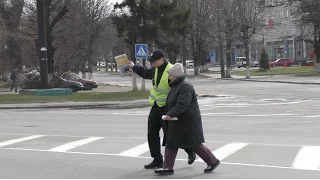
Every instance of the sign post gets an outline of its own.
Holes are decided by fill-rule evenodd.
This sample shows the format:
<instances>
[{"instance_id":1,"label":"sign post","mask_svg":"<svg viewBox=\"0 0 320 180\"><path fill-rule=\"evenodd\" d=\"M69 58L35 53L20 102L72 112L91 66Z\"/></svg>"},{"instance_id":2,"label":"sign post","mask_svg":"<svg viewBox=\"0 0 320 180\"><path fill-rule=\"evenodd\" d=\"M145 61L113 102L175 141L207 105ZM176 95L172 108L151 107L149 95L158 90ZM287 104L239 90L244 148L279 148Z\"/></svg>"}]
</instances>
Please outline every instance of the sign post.
<instances>
[{"instance_id":1,"label":"sign post","mask_svg":"<svg viewBox=\"0 0 320 180\"><path fill-rule=\"evenodd\" d=\"M146 68L146 60L148 56L148 48L147 44L135 44L135 55L136 59L143 59L142 63L144 68L145 66ZM143 79L142 78L141 91L145 91L145 80Z\"/></svg>"}]
</instances>

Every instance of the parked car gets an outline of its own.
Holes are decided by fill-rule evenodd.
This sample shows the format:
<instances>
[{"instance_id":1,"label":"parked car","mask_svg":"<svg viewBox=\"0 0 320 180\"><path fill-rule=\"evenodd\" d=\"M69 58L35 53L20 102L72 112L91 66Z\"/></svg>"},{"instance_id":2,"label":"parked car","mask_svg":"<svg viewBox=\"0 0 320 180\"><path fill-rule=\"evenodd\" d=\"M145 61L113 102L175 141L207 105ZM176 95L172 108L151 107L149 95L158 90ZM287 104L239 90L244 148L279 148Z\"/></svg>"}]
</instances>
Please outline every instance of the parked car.
<instances>
[{"instance_id":1,"label":"parked car","mask_svg":"<svg viewBox=\"0 0 320 180\"><path fill-rule=\"evenodd\" d=\"M186 67L191 68L195 67L194 66L194 61L192 60L186 60Z\"/></svg>"},{"instance_id":2,"label":"parked car","mask_svg":"<svg viewBox=\"0 0 320 180\"><path fill-rule=\"evenodd\" d=\"M281 58L279 59L275 60L277 61L273 61L269 63L270 67L282 66L286 66L285 65L289 67L290 66L294 65L294 63L295 63L293 59L285 58Z\"/></svg>"},{"instance_id":3,"label":"parked car","mask_svg":"<svg viewBox=\"0 0 320 180\"><path fill-rule=\"evenodd\" d=\"M36 67L30 67L32 68L27 68L23 69L22 73L26 74L39 72L40 70L40 68Z\"/></svg>"},{"instance_id":4,"label":"parked car","mask_svg":"<svg viewBox=\"0 0 320 180\"><path fill-rule=\"evenodd\" d=\"M246 59L246 57L237 57L236 60L236 65L238 68L242 67L246 67L246 62L247 64ZM256 61L252 58L250 58L250 67L259 67L259 62Z\"/></svg>"},{"instance_id":5,"label":"parked car","mask_svg":"<svg viewBox=\"0 0 320 180\"><path fill-rule=\"evenodd\" d=\"M79 82L83 84L84 88L84 90L92 90L93 88L97 88L98 86L97 82L93 80L84 79L73 73L66 73L62 75L62 79L63 78L67 80L70 80Z\"/></svg>"},{"instance_id":6,"label":"parked car","mask_svg":"<svg viewBox=\"0 0 320 180\"><path fill-rule=\"evenodd\" d=\"M106 67L106 63L104 62L97 62L97 67L100 67L98 66L102 67Z\"/></svg>"},{"instance_id":7,"label":"parked car","mask_svg":"<svg viewBox=\"0 0 320 180\"><path fill-rule=\"evenodd\" d=\"M79 91L84 90L84 85L80 82L69 80L67 80L61 77L55 75L54 78L54 87L63 88L69 88L73 91L71 92L75 92Z\"/></svg>"},{"instance_id":8,"label":"parked car","mask_svg":"<svg viewBox=\"0 0 320 180\"><path fill-rule=\"evenodd\" d=\"M306 61L302 63L301 66L314 66L314 61Z\"/></svg>"}]
</instances>

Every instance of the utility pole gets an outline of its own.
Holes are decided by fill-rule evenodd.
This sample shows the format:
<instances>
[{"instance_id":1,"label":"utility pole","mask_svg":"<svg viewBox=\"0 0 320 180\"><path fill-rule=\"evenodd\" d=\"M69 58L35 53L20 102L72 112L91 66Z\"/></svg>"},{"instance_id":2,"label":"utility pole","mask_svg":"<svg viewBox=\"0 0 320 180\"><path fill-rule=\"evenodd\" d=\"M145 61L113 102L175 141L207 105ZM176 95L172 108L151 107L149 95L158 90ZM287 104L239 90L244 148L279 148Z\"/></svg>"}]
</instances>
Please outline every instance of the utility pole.
<instances>
[{"instance_id":1,"label":"utility pole","mask_svg":"<svg viewBox=\"0 0 320 180\"><path fill-rule=\"evenodd\" d=\"M40 66L40 73L41 85L41 89L48 89L48 70L47 51L46 32L45 12L45 0L37 0L37 12L38 28L38 32L39 46L37 46L41 49L37 49L41 52L39 52Z\"/></svg>"}]
</instances>

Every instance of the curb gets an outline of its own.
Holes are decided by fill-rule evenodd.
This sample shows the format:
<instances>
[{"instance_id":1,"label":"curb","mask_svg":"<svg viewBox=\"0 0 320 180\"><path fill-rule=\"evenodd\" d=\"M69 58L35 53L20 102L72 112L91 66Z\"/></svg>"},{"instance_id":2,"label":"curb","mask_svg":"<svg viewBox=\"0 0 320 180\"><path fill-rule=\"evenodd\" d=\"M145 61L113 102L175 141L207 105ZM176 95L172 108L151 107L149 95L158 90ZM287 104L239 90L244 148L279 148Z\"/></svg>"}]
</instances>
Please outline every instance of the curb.
<instances>
[{"instance_id":1,"label":"curb","mask_svg":"<svg viewBox=\"0 0 320 180\"><path fill-rule=\"evenodd\" d=\"M294 84L298 84L313 85L320 85L320 83L314 82L295 82L291 81L275 80L267 80L251 79L247 79L231 78L220 78L210 77L212 78L222 80L227 80L242 81L260 82L278 83ZM206 76L209 77L211 76Z\"/></svg>"},{"instance_id":2,"label":"curb","mask_svg":"<svg viewBox=\"0 0 320 180\"><path fill-rule=\"evenodd\" d=\"M232 79L221 79L224 80L229 80L244 81L259 82L277 83L295 84L299 84L312 85L320 85L320 83L312 82L296 82L288 81L274 80L276 81L269 80L265 80L249 79L236 79L230 78Z\"/></svg>"},{"instance_id":3,"label":"curb","mask_svg":"<svg viewBox=\"0 0 320 180\"><path fill-rule=\"evenodd\" d=\"M84 104L84 102L81 102L81 104L71 104L67 103L51 104L45 105L47 104L14 104L2 105L1 104L0 109L8 109L6 110L13 109L56 109L60 108L85 109L100 109L98 108L105 109L105 108L112 109L128 109L139 108L148 107L150 106L148 102L134 102L114 103L100 103L88 104Z\"/></svg>"},{"instance_id":4,"label":"curb","mask_svg":"<svg viewBox=\"0 0 320 180\"><path fill-rule=\"evenodd\" d=\"M72 109L121 109L128 109L141 108L150 107L149 101L145 100L137 100L139 101L116 102L117 101L108 103L104 102L79 102L73 103L75 102L69 103L68 102L64 103L42 104L39 103L32 104L4 104L0 105L0 109L6 110L15 109L57 109L61 108ZM210 98L227 97L227 95L215 95L201 94L197 96L199 97L197 98Z\"/></svg>"}]
</instances>

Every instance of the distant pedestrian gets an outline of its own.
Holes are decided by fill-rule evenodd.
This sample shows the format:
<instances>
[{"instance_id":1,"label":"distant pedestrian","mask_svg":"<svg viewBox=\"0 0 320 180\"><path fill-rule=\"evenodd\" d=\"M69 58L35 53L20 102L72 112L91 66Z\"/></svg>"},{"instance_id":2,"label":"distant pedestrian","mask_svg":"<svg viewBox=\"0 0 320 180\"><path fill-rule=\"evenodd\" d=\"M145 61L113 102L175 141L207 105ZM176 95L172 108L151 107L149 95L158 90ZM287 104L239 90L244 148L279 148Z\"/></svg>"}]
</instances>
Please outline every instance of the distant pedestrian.
<instances>
[{"instance_id":1,"label":"distant pedestrian","mask_svg":"<svg viewBox=\"0 0 320 180\"><path fill-rule=\"evenodd\" d=\"M11 72L10 77L10 78L12 82L10 90L11 93L13 89L14 87L15 89L16 94L17 92L17 75L16 70L17 72L16 68Z\"/></svg>"},{"instance_id":2,"label":"distant pedestrian","mask_svg":"<svg viewBox=\"0 0 320 180\"><path fill-rule=\"evenodd\" d=\"M204 169L205 174L211 172L221 163L203 143L205 142L203 132L201 116L196 94L193 85L186 80L186 76L184 73L183 64L177 63L169 69L169 77L171 81L170 85L172 88L167 97L166 104L167 105L166 114L163 118L169 123L165 135L166 141L165 154L163 168L155 170L155 174L162 175L170 175L174 174L173 168L177 153L179 148L190 148L202 159L207 163L207 168Z\"/></svg>"}]
</instances>

